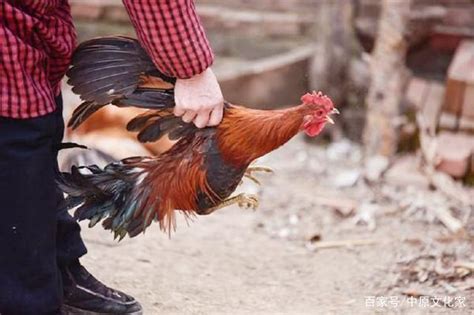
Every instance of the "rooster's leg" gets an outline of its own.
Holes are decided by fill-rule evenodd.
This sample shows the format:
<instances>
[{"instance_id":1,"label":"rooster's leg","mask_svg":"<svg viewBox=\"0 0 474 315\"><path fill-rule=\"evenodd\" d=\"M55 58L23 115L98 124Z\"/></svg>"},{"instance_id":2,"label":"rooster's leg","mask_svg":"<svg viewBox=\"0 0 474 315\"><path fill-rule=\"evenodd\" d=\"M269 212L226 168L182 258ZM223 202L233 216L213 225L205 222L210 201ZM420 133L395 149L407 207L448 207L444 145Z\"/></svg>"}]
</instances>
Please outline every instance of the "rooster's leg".
<instances>
[{"instance_id":1,"label":"rooster's leg","mask_svg":"<svg viewBox=\"0 0 474 315\"><path fill-rule=\"evenodd\" d=\"M263 172L272 173L274 172L272 168L263 166L249 166L246 170L245 174L250 174L250 175L254 172Z\"/></svg>"},{"instance_id":2,"label":"rooster's leg","mask_svg":"<svg viewBox=\"0 0 474 315\"><path fill-rule=\"evenodd\" d=\"M231 197L225 200L218 205L214 207L204 210L202 214L209 214L219 209L229 206L229 205L238 204L239 207L249 209L247 208L251 208L255 211L259 204L258 196L254 195L250 195L242 193L236 196L232 197Z\"/></svg>"},{"instance_id":3,"label":"rooster's leg","mask_svg":"<svg viewBox=\"0 0 474 315\"><path fill-rule=\"evenodd\" d=\"M244 178L245 177L249 179L255 183L256 184L260 186L261 184L261 183L257 178L252 175L248 174L244 174ZM243 182L243 180L241 180L240 183L241 185Z\"/></svg>"},{"instance_id":4,"label":"rooster's leg","mask_svg":"<svg viewBox=\"0 0 474 315\"><path fill-rule=\"evenodd\" d=\"M247 177L258 185L261 185L260 181L252 174L255 172L262 172L273 173L273 171L271 168L262 166L254 166L252 167L248 167L244 174L244 177Z\"/></svg>"}]
</instances>

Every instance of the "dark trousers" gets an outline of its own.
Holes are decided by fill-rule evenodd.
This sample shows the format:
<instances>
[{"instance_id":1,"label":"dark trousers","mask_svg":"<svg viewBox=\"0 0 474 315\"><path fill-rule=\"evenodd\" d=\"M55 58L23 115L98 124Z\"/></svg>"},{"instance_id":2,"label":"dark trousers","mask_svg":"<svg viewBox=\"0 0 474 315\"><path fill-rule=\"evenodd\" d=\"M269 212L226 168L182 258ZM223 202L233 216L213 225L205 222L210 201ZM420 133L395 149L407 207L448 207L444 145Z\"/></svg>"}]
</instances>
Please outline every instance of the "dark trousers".
<instances>
[{"instance_id":1,"label":"dark trousers","mask_svg":"<svg viewBox=\"0 0 474 315\"><path fill-rule=\"evenodd\" d=\"M58 108L56 112L37 118L21 120L0 117L0 311L1 315L46 314L54 314L58 313L62 298L61 278L59 268L73 262L86 253L86 249L80 237L80 227L66 211L58 211L63 195L56 187L55 178L58 171L57 156L57 149L62 140L64 125L62 115L62 101L60 95L57 99Z\"/></svg>"}]
</instances>

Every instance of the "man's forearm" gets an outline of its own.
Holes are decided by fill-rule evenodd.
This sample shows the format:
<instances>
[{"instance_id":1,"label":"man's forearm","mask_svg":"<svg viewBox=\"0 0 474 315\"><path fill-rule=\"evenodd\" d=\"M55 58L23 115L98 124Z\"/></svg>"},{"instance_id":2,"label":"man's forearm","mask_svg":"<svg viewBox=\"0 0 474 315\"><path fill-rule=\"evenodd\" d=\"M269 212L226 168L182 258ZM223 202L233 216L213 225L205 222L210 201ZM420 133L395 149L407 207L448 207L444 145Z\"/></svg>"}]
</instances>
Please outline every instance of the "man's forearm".
<instances>
[{"instance_id":1,"label":"man's forearm","mask_svg":"<svg viewBox=\"0 0 474 315\"><path fill-rule=\"evenodd\" d=\"M138 39L151 57L156 65L164 74L182 79L190 78L204 71L213 63L214 57L210 46L198 17L192 0L122 0L125 6L138 35Z\"/></svg>"},{"instance_id":2,"label":"man's forearm","mask_svg":"<svg viewBox=\"0 0 474 315\"><path fill-rule=\"evenodd\" d=\"M221 121L223 114L223 96L216 78L210 67L213 62L214 57L210 46L198 17L192 0L123 0L125 6L135 27L141 45L145 48L159 70L165 74L177 78L175 86L175 114L182 117L185 122L193 122L197 127L214 126Z\"/></svg>"}]
</instances>

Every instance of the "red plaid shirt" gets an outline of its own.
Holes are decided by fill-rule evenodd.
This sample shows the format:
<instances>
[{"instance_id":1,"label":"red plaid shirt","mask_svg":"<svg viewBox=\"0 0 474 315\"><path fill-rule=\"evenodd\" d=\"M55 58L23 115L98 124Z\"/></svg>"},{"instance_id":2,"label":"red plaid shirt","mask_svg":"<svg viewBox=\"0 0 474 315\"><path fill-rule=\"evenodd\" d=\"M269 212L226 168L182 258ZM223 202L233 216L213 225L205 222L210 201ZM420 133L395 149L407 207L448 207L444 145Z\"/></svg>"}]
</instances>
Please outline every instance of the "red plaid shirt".
<instances>
[{"instance_id":1,"label":"red plaid shirt","mask_svg":"<svg viewBox=\"0 0 474 315\"><path fill-rule=\"evenodd\" d=\"M60 93L60 82L70 64L72 54L76 44L76 35L67 0L0 0L0 116L25 119L44 115L55 110L54 97ZM203 71L213 63L213 54L196 13L193 0L123 0L140 41L161 71L168 75L180 78L188 78Z\"/></svg>"}]
</instances>

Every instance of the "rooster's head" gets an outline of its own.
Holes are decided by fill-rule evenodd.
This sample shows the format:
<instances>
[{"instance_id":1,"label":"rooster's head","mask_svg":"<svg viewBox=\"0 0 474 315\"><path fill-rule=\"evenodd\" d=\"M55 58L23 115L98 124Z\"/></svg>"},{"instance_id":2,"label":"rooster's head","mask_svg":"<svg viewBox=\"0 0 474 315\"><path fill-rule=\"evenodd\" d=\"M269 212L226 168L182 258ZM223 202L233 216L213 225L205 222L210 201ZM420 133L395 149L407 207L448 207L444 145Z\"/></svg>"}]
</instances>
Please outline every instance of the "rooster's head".
<instances>
[{"instance_id":1,"label":"rooster's head","mask_svg":"<svg viewBox=\"0 0 474 315\"><path fill-rule=\"evenodd\" d=\"M327 122L333 124L334 122L329 115L334 114L339 114L339 111L335 108L333 103L331 99L327 96L322 94L322 92L315 92L311 93L307 93L301 97L302 105L304 109L304 114L303 123L301 128L304 130L307 135L313 137L319 134L322 130Z\"/></svg>"}]
</instances>

